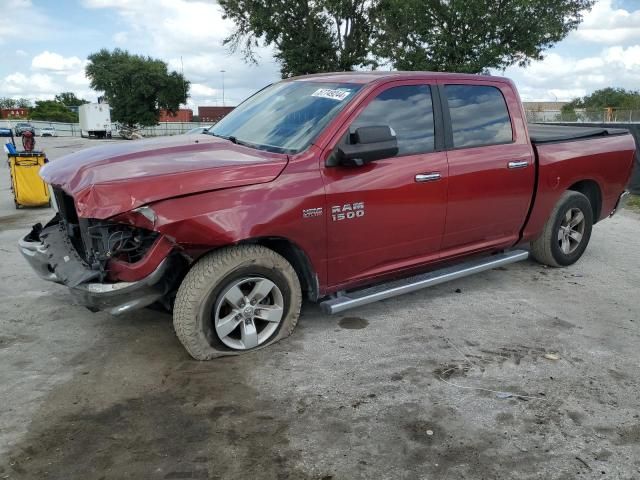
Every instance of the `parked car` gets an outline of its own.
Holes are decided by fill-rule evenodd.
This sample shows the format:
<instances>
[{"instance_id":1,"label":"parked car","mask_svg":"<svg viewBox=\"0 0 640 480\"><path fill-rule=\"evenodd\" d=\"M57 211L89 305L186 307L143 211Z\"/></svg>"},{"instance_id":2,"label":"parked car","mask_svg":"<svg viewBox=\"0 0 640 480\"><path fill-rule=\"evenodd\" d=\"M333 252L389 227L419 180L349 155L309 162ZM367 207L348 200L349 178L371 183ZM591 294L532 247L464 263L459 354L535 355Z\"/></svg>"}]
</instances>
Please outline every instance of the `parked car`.
<instances>
[{"instance_id":1,"label":"parked car","mask_svg":"<svg viewBox=\"0 0 640 480\"><path fill-rule=\"evenodd\" d=\"M10 128L0 127L0 137L11 137L12 135L11 129Z\"/></svg>"},{"instance_id":2,"label":"parked car","mask_svg":"<svg viewBox=\"0 0 640 480\"><path fill-rule=\"evenodd\" d=\"M22 132L28 131L32 132L35 137L35 128L29 123L24 122L20 122L16 124L14 128L14 132L16 136L22 136Z\"/></svg>"},{"instance_id":3,"label":"parked car","mask_svg":"<svg viewBox=\"0 0 640 480\"><path fill-rule=\"evenodd\" d=\"M40 136L43 137L50 136L48 137L53 137L57 136L55 128L52 126L45 126L40 129Z\"/></svg>"},{"instance_id":4,"label":"parked car","mask_svg":"<svg viewBox=\"0 0 640 480\"><path fill-rule=\"evenodd\" d=\"M201 134L206 132L212 127L210 126L200 126L190 129L189 131L185 132L186 135L197 134Z\"/></svg>"},{"instance_id":5,"label":"parked car","mask_svg":"<svg viewBox=\"0 0 640 480\"><path fill-rule=\"evenodd\" d=\"M527 245L534 260L554 268L571 265L585 253L595 223L618 211L625 198L636 146L627 130L585 127L529 126L513 82L499 77L456 74L365 72L317 75L290 79L274 84L249 98L201 137L178 136L80 151L43 167L41 175L52 186L59 212L43 229L38 223L19 243L25 258L43 278L68 286L78 301L92 309L119 314L159 302L172 310L178 338L193 357L200 360L253 350L288 336L296 326L303 296L317 302L331 313L528 258Z\"/></svg>"}]
</instances>

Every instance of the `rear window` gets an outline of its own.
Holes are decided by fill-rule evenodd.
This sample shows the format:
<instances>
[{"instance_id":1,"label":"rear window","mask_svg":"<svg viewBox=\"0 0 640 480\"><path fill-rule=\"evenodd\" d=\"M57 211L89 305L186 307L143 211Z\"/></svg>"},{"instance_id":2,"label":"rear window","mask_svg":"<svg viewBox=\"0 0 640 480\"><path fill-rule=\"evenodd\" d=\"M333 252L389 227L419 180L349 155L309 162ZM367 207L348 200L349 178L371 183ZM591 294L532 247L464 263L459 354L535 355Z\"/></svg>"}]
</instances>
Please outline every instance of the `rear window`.
<instances>
[{"instance_id":1,"label":"rear window","mask_svg":"<svg viewBox=\"0 0 640 480\"><path fill-rule=\"evenodd\" d=\"M453 144L454 148L499 144L512 142L513 136L510 119L505 99L498 88L490 86L458 85L445 85L445 91L450 113L453 137Z\"/></svg>"}]
</instances>

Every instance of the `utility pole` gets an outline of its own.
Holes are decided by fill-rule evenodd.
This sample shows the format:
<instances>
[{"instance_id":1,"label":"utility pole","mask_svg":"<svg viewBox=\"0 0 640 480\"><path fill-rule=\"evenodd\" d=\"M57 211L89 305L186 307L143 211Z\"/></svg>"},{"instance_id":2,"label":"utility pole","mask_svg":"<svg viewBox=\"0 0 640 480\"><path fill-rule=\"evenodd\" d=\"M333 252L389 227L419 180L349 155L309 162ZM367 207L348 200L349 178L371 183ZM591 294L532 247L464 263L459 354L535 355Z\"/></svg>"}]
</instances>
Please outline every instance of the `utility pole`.
<instances>
[{"instance_id":1,"label":"utility pole","mask_svg":"<svg viewBox=\"0 0 640 480\"><path fill-rule=\"evenodd\" d=\"M225 106L225 89L224 78L225 70L220 70L220 72L222 76L222 106Z\"/></svg>"}]
</instances>

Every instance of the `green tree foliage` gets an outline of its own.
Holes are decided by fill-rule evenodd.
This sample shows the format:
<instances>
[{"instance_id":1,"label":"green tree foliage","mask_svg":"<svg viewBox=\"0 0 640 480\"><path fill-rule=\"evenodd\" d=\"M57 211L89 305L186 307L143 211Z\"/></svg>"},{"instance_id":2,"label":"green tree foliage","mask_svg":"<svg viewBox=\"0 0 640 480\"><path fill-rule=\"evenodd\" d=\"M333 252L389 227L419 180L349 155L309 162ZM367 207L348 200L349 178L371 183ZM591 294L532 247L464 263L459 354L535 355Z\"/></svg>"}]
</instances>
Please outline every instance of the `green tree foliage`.
<instances>
[{"instance_id":1,"label":"green tree foliage","mask_svg":"<svg viewBox=\"0 0 640 480\"><path fill-rule=\"evenodd\" d=\"M6 97L0 97L0 107L1 109L14 108L16 107L16 100L12 98Z\"/></svg>"},{"instance_id":2,"label":"green tree foliage","mask_svg":"<svg viewBox=\"0 0 640 480\"><path fill-rule=\"evenodd\" d=\"M26 98L20 98L16 100L16 104L15 106L19 108L31 108L32 106L32 101Z\"/></svg>"},{"instance_id":3,"label":"green tree foliage","mask_svg":"<svg viewBox=\"0 0 640 480\"><path fill-rule=\"evenodd\" d=\"M233 49L240 49L248 60L255 61L254 50L260 44L274 46L283 77L308 73L351 70L358 67L388 65L397 69L468 72L473 73L483 72L490 68L501 69L514 64L525 65L532 60L541 59L544 50L563 38L581 22L583 12L593 6L594 0L220 0L225 16L235 22L236 29L224 42Z\"/></svg>"},{"instance_id":4,"label":"green tree foliage","mask_svg":"<svg viewBox=\"0 0 640 480\"><path fill-rule=\"evenodd\" d=\"M78 115L69 110L65 104L55 100L46 100L44 101L36 101L36 106L31 111L29 117L33 120L37 120L52 121L73 123L78 121Z\"/></svg>"},{"instance_id":5,"label":"green tree foliage","mask_svg":"<svg viewBox=\"0 0 640 480\"><path fill-rule=\"evenodd\" d=\"M89 63L86 68L86 75L90 80L92 89L103 92L111 108L112 120L131 126L137 125L148 126L158 124L160 109L176 112L181 104L186 102L190 83L180 74L174 71L169 72L167 65L164 61L132 54L117 48L113 52L104 49L88 56Z\"/></svg>"},{"instance_id":6,"label":"green tree foliage","mask_svg":"<svg viewBox=\"0 0 640 480\"><path fill-rule=\"evenodd\" d=\"M55 101L59 102L68 107L73 106L79 106L83 104L89 103L87 100L81 99L76 96L74 92L63 92L55 96Z\"/></svg>"},{"instance_id":7,"label":"green tree foliage","mask_svg":"<svg viewBox=\"0 0 640 480\"><path fill-rule=\"evenodd\" d=\"M570 115L575 113L575 109L594 110L604 110L607 108L613 108L617 110L636 110L640 109L640 91L632 91L621 88L613 88L609 87L595 91L589 95L575 99L562 107L562 114Z\"/></svg>"},{"instance_id":8,"label":"green tree foliage","mask_svg":"<svg viewBox=\"0 0 640 480\"><path fill-rule=\"evenodd\" d=\"M7 108L31 108L32 104L30 100L25 98L14 99L7 97L0 97L0 108L4 109Z\"/></svg>"},{"instance_id":9,"label":"green tree foliage","mask_svg":"<svg viewBox=\"0 0 640 480\"><path fill-rule=\"evenodd\" d=\"M491 69L502 69L515 64L525 66L532 60L543 59L543 51L562 39L582 21L582 14L594 4L592 0L382 0L378 5L375 52L399 70L412 70L452 71L470 73L481 73Z\"/></svg>"},{"instance_id":10,"label":"green tree foliage","mask_svg":"<svg viewBox=\"0 0 640 480\"><path fill-rule=\"evenodd\" d=\"M240 49L248 60L255 61L254 48L261 43L275 47L275 56L280 64L283 78L301 74L334 71L346 71L358 66L370 65L371 36L373 31L373 1L363 0L219 0L225 16L235 22L237 28L224 42L234 50Z\"/></svg>"}]
</instances>

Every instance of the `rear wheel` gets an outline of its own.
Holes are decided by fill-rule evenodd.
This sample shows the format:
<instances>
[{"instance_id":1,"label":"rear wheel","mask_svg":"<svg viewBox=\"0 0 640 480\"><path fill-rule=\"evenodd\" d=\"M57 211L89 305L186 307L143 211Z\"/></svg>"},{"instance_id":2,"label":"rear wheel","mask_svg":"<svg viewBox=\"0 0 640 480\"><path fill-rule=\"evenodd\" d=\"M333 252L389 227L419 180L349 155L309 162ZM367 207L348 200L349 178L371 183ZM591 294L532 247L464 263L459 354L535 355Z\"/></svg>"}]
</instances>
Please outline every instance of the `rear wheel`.
<instances>
[{"instance_id":1,"label":"rear wheel","mask_svg":"<svg viewBox=\"0 0 640 480\"><path fill-rule=\"evenodd\" d=\"M540 263L554 267L568 266L576 262L583 254L589 242L593 224L593 210L587 197L580 192L572 191L566 191L555 207L546 223L541 236L531 243L531 255Z\"/></svg>"},{"instance_id":2,"label":"rear wheel","mask_svg":"<svg viewBox=\"0 0 640 480\"><path fill-rule=\"evenodd\" d=\"M178 291L174 307L174 326L179 339L192 357L199 360L206 360L219 356L243 353L265 346L290 335L297 323L301 305L301 288L295 270L283 257L265 247L254 245L247 245L222 249L205 256L194 265L183 281Z\"/></svg>"}]
</instances>

